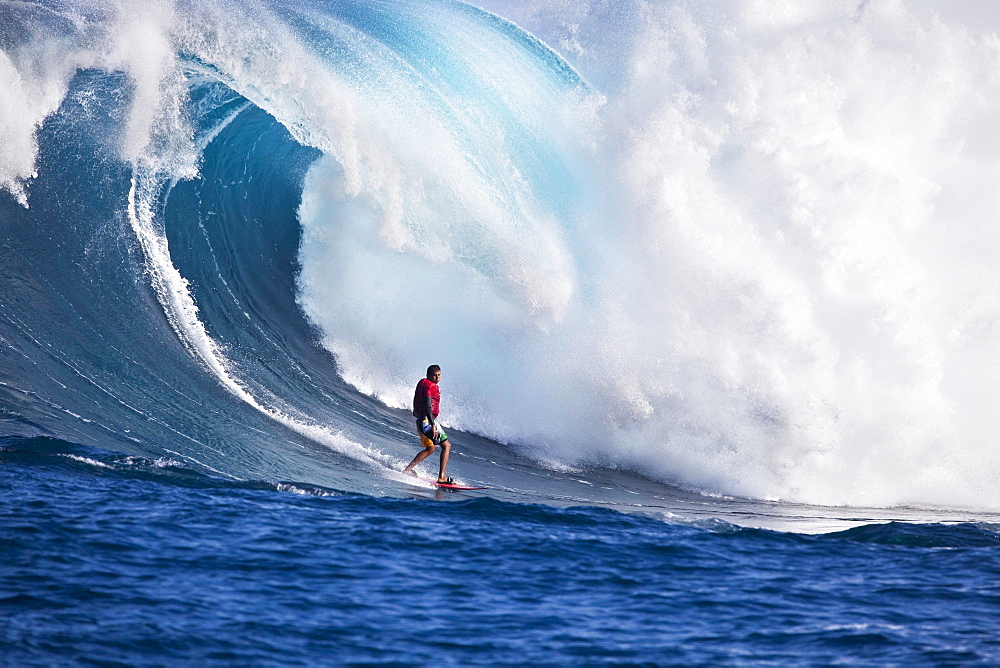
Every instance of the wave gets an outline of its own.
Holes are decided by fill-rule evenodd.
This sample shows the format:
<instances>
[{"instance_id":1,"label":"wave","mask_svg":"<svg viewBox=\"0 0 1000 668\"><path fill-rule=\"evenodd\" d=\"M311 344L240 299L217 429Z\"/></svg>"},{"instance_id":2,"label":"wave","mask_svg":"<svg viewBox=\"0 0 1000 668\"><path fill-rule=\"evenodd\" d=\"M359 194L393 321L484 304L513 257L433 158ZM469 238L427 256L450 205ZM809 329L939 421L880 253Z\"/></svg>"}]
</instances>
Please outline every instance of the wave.
<instances>
[{"instance_id":1,"label":"wave","mask_svg":"<svg viewBox=\"0 0 1000 668\"><path fill-rule=\"evenodd\" d=\"M599 498L590 503L513 503L488 496L477 498L462 494L453 497L446 512L474 523L486 520L609 532L628 532L638 527L667 525L696 534L714 534L784 546L851 543L893 546L903 548L964 550L996 547L1000 542L1000 526L995 515L974 519L951 511L929 516L926 510L896 511L896 515L847 515L843 513L797 518L786 507L769 519L762 508L746 504L728 504L712 512L693 512L673 499L677 513L634 508L627 512ZM102 478L102 487L130 490L129 481L151 482L174 489L205 490L214 496L234 490L273 492L311 497L336 497L342 502L357 503L357 510L364 513L381 506L387 500L293 480L238 479L203 472L171 457L153 458L129 455L46 437L0 437L0 463L13 467L19 477L43 478L48 486L54 478L61 478L73 489L87 488L89 479ZM443 498L418 492L406 495L413 499ZM270 497L269 503L284 503L279 497ZM804 505L796 510L810 512ZM428 506L422 512L433 512Z\"/></svg>"},{"instance_id":2,"label":"wave","mask_svg":"<svg viewBox=\"0 0 1000 668\"><path fill-rule=\"evenodd\" d=\"M0 461L22 467L61 469L81 477L89 475L111 476L121 480L142 480L184 488L217 490L234 489L265 490L320 497L344 496L343 491L290 481L238 480L222 476L208 475L171 458L161 457L153 459L126 455L46 437L12 438L0 438Z\"/></svg>"},{"instance_id":3,"label":"wave","mask_svg":"<svg viewBox=\"0 0 1000 668\"><path fill-rule=\"evenodd\" d=\"M486 460L525 455L554 470L596 467L632 472L703 493L832 505L923 505L997 509L1000 461L995 412L1000 283L995 261L997 138L996 26L963 9L876 2L766 8L750 1L720 8L685 2L579 3L573 7L496 1L482 9L460 2L159 0L144 5L0 2L0 198L3 366L0 370L0 426L9 434L50 436L150 456L170 456L219 476L303 481L331 488L392 493L387 481L413 451L404 409L415 381L430 362L442 365L448 425L506 445L469 438Z\"/></svg>"},{"instance_id":4,"label":"wave","mask_svg":"<svg viewBox=\"0 0 1000 668\"><path fill-rule=\"evenodd\" d=\"M917 525L894 522L886 524L867 525L828 535L824 537L861 543L923 548L943 548L952 549L975 548L989 548L997 546L1000 541L997 524L981 523L965 523L952 525L938 524Z\"/></svg>"}]
</instances>

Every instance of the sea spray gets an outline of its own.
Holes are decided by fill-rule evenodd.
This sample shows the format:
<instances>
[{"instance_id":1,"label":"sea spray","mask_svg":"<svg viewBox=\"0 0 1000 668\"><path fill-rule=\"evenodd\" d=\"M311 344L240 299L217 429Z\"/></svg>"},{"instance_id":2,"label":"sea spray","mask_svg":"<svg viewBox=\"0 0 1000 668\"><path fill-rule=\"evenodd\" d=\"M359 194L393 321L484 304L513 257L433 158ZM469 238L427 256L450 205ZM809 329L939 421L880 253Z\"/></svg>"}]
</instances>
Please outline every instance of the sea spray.
<instances>
[{"instance_id":1,"label":"sea spray","mask_svg":"<svg viewBox=\"0 0 1000 668\"><path fill-rule=\"evenodd\" d=\"M595 123L573 126L579 148L595 146L589 165L563 157L576 180L599 190L586 206L562 215L526 183L502 229L517 244L492 243L480 228L481 213L461 205L469 182L436 182L432 193L415 187L398 207L415 232L410 246L389 245L373 233L378 215L355 198L330 197L335 177L316 171L305 188L302 303L324 329L349 381L393 405L405 406L411 378L429 360L443 364L451 423L562 461L623 466L703 490L829 504L988 504L996 498L1000 453L996 438L996 332L1000 303L995 266L997 202L991 184L998 166L994 129L986 121L997 113L997 37L971 26L912 13L899 3L812 5L737 3L723 9L688 3L637 3L611 17L611 27L606 6L592 2L593 14L576 10L573 50L581 69L609 54L600 78L608 94ZM484 150L438 143L421 160L439 164L472 160L488 175L510 174L501 137ZM541 76L536 70L506 68L501 57L495 66L513 89ZM559 34L558 11L532 15L541 28ZM553 91L544 101L553 110L581 102ZM452 253L452 238L474 238L474 252ZM626 32L628 50L601 42L612 31ZM484 99L484 116L517 113ZM427 116L415 112L409 122L419 131ZM415 182L431 174L414 161ZM530 156L546 170L553 155ZM550 279L509 282L533 273Z\"/></svg>"}]
</instances>

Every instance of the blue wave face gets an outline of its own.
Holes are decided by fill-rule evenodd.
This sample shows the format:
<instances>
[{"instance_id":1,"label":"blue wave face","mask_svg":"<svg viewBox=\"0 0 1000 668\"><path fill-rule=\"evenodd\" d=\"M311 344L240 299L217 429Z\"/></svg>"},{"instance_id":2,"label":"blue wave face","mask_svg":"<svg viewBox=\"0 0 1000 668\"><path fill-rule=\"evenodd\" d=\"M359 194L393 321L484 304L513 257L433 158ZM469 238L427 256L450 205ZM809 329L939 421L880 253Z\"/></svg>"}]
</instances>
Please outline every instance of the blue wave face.
<instances>
[{"instance_id":1,"label":"blue wave face","mask_svg":"<svg viewBox=\"0 0 1000 668\"><path fill-rule=\"evenodd\" d=\"M992 370L1000 305L992 176L1000 161L992 125L998 98L987 26L948 12L938 20L917 7L828 7L762 13L753 3L713 9L694 3L585 3L563 8L497 1L486 10L453 1L249 2L223 0L155 1L142 8L69 1L0 4L0 94L10 101L0 122L1 420L7 435L45 436L147 456L169 456L218 476L290 480L375 494L400 494L397 472L414 453L406 407L428 363L444 367L444 420L469 454L464 475L498 483L511 498L620 503L626 498L587 489L579 471L608 468L615 490L627 479L652 505L663 489L645 478L715 494L827 504L995 507L1000 456L992 407L1000 391Z\"/></svg>"},{"instance_id":2,"label":"blue wave face","mask_svg":"<svg viewBox=\"0 0 1000 668\"><path fill-rule=\"evenodd\" d=\"M382 132L416 109L426 126L407 129L411 135L431 130L452 144L459 166L480 183L493 179L490 208L505 208L516 195L564 207L569 198L555 195L574 181L538 124L511 106L499 84L490 87L448 33L456 26L511 47L514 60L532 62L538 86L554 95L586 93L586 85L559 57L515 26L463 4L398 3L343 3L332 7L282 4L255 22L237 5L192 4L182 18L155 11L147 17L69 5L57 11L28 5L15 8L20 23L5 34L14 62L44 66L44 49L102 62L90 69L51 67L49 84L65 86L59 107L48 112L33 139L37 152L28 208L4 198L5 254L4 335L14 359L3 370L4 408L8 434L45 435L139 454L172 457L217 475L239 478L295 479L379 493L379 474L398 469L413 454L407 419L345 386L330 352L318 344L323 334L299 306L302 235L299 211L306 171L331 155L338 175L371 202L383 196L368 185L386 165L361 152L361 132L345 125L345 114L381 112L364 130ZM503 139L501 146L485 141L480 130L486 126ZM146 30L153 49L130 53ZM240 51L271 29L271 42ZM513 173L494 179L498 159Z\"/></svg>"},{"instance_id":3,"label":"blue wave face","mask_svg":"<svg viewBox=\"0 0 1000 668\"><path fill-rule=\"evenodd\" d=\"M268 439L288 443L291 439L267 417L244 409L181 343L148 279L148 262L126 217L132 176L110 145L126 112L119 103L122 77L87 71L76 76L65 102L39 133L39 174L32 188L30 210L4 201L3 219L9 241L4 257L4 336L7 344L3 391L8 433L44 434L140 454L172 455L200 468L235 477L309 474L311 464L293 449L261 447ZM267 312L256 319L257 329L225 328L220 336L224 345L254 347L244 353L263 367L267 338L258 333L263 325L295 328L302 318L282 320L281 304L295 304L291 288L295 242L296 172L287 170L296 163L291 156L282 169L288 178L270 180L271 188L260 192L273 212L267 243L285 242L248 271L269 285L251 296L257 286L238 275L248 267L238 262L220 271L207 244L207 227L199 222L200 207L226 205L213 195L191 204L206 181L182 183L164 202L162 221L175 243L177 261L197 279L202 266L213 272L204 289L203 309L213 326L222 326L234 315L258 306ZM271 118L262 123L245 125L258 139L270 132L279 136L270 148L303 152ZM313 358L322 358L314 374L333 373L330 359L311 348ZM261 268L285 262L285 294L280 292L280 275ZM227 281L245 301L273 298L263 305L238 301L234 293L224 291ZM226 167L205 154L206 175ZM255 240L239 234L239 245L223 251L241 251ZM298 345L305 345L308 329L300 325ZM238 103L230 92L222 111Z\"/></svg>"}]
</instances>

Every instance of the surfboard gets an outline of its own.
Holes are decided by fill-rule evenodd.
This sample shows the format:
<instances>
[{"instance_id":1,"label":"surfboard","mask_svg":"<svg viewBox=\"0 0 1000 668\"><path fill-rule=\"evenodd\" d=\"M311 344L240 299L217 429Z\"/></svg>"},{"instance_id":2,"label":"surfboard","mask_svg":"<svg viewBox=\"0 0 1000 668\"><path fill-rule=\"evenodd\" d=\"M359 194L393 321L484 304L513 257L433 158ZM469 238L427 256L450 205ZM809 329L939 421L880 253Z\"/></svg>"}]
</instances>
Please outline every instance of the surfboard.
<instances>
[{"instance_id":1,"label":"surfboard","mask_svg":"<svg viewBox=\"0 0 1000 668\"><path fill-rule=\"evenodd\" d=\"M433 484L439 488L448 489L461 490L465 491L470 490L476 490L489 489L489 487L483 486L468 486L457 484L440 483L435 479L419 477L420 480Z\"/></svg>"}]
</instances>

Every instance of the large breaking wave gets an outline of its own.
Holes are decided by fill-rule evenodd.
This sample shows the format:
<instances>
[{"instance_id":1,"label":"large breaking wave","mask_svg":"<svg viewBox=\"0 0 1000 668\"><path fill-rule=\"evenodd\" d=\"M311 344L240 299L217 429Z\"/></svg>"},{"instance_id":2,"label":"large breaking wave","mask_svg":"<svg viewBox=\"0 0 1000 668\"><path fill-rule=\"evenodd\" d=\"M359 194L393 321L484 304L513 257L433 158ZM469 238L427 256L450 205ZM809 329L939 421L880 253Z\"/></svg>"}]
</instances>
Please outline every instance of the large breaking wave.
<instances>
[{"instance_id":1,"label":"large breaking wave","mask_svg":"<svg viewBox=\"0 0 1000 668\"><path fill-rule=\"evenodd\" d=\"M1000 44L993 24L962 3L937 16L921 2L739 3L708 7L689 2L488 3L492 13L458 2L366 1L90 3L0 2L0 196L4 428L154 454L170 453L234 478L261 475L357 488L375 485L413 451L401 409L427 363L444 366L448 424L498 441L547 465L618 467L705 492L829 504L922 504L996 509L999 496L1000 307L996 179L1000 165ZM331 468L316 443L337 453Z\"/></svg>"}]
</instances>

